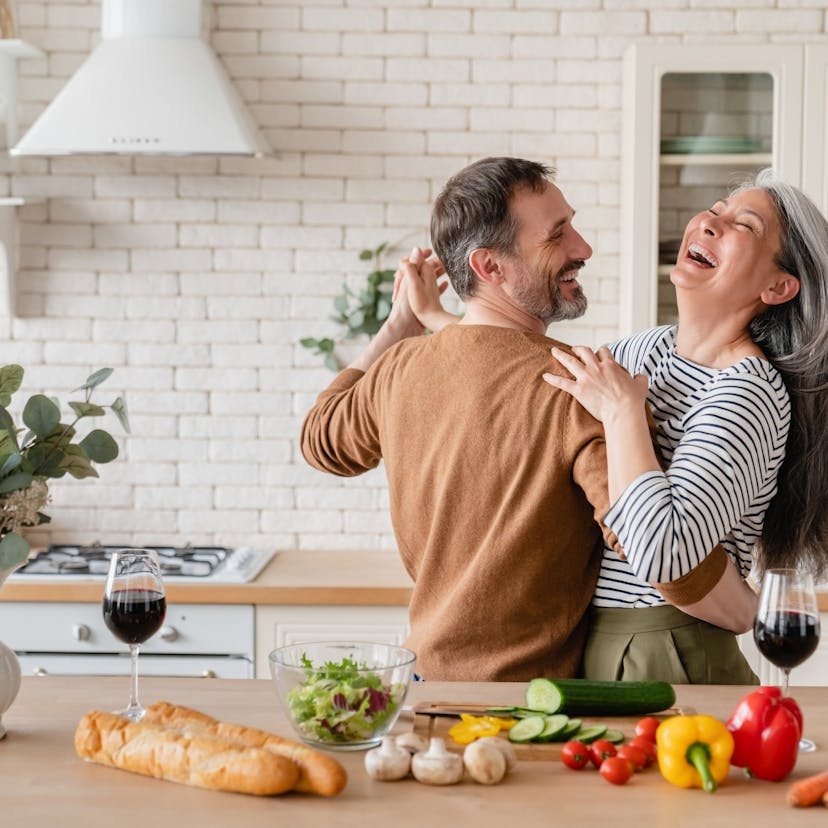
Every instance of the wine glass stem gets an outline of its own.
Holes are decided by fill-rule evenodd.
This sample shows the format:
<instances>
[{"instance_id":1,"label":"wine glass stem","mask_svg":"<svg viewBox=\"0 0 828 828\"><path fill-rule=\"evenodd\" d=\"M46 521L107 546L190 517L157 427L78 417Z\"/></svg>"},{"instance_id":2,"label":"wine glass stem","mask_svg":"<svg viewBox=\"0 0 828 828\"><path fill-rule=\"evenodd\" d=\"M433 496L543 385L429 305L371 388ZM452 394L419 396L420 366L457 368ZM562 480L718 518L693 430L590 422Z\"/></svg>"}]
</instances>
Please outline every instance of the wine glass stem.
<instances>
[{"instance_id":1,"label":"wine glass stem","mask_svg":"<svg viewBox=\"0 0 828 828\"><path fill-rule=\"evenodd\" d=\"M138 668L139 644L130 644L131 666L131 674L130 697L128 708L130 710L136 710L140 708L138 697Z\"/></svg>"},{"instance_id":2,"label":"wine glass stem","mask_svg":"<svg viewBox=\"0 0 828 828\"><path fill-rule=\"evenodd\" d=\"M783 697L787 697L789 694L789 681L790 669L783 669L783 691L782 693Z\"/></svg>"}]
</instances>

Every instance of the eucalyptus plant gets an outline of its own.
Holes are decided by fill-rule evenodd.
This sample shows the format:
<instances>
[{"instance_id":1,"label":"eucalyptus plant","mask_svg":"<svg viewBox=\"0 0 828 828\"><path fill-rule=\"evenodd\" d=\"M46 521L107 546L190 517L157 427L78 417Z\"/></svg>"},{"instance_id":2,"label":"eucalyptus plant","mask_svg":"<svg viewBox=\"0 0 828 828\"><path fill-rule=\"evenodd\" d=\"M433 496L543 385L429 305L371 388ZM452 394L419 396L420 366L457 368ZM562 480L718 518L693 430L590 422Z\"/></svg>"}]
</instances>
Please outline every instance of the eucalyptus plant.
<instances>
[{"instance_id":1,"label":"eucalyptus plant","mask_svg":"<svg viewBox=\"0 0 828 828\"><path fill-rule=\"evenodd\" d=\"M95 371L72 393L83 391L83 399L67 403L73 414L66 423L62 422L61 405L57 398L36 394L30 397L23 408L22 421L25 428L17 426L8 410L12 396L21 386L24 374L22 366L11 364L0 367L0 571L26 561L30 546L18 531L22 528L50 522L50 517L42 511L50 499L46 479L70 476L79 479L99 476L92 463L109 463L119 455L117 443L108 432L96 427L79 440L75 426L82 419L104 416L108 408L114 413L127 434L130 430L125 400L118 396L109 406L91 402L92 392L112 374L111 367Z\"/></svg>"},{"instance_id":2,"label":"eucalyptus plant","mask_svg":"<svg viewBox=\"0 0 828 828\"><path fill-rule=\"evenodd\" d=\"M364 287L357 294L344 282L341 293L334 298L335 315L330 317L344 328L336 338L316 338L308 337L300 339L300 345L323 357L325 365L332 371L340 371L341 364L335 352L337 344L353 340L362 334L371 337L376 334L391 311L391 299L395 270L381 268L381 257L389 245L386 241L373 249L363 249L359 255L360 261L373 263L373 267L367 275Z\"/></svg>"}]
</instances>

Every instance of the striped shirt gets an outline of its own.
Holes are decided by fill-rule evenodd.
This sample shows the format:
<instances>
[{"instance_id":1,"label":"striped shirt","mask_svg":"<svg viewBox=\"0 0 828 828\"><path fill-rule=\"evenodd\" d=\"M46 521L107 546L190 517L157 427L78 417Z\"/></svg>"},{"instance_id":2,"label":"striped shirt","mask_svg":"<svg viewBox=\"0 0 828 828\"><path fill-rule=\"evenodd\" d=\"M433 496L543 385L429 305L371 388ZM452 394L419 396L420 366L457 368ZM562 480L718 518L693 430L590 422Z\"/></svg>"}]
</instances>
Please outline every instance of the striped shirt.
<instances>
[{"instance_id":1,"label":"striped shirt","mask_svg":"<svg viewBox=\"0 0 828 828\"><path fill-rule=\"evenodd\" d=\"M776 479L784 454L790 419L790 401L780 373L765 359L750 356L725 369L713 369L693 363L675 354L675 326L662 326L619 341L610 347L615 359L633 374L642 373L649 378L648 402L657 425L657 442L669 469L647 472L633 480L612 507L603 522L616 533L628 559L624 561L606 546L593 605L609 607L644 607L666 602L648 582L673 581L690 571L720 542L745 578L751 569L751 551L760 535L766 509L776 491Z\"/></svg>"}]
</instances>

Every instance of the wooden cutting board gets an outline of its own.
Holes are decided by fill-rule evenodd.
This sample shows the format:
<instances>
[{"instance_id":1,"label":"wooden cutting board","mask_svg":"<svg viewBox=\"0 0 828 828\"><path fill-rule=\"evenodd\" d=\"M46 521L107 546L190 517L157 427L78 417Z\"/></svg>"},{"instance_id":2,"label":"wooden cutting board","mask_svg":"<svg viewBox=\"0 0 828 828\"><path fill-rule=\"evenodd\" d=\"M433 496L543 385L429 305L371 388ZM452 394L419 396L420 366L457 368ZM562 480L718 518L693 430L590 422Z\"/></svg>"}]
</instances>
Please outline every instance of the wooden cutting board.
<instances>
[{"instance_id":1,"label":"wooden cutting board","mask_svg":"<svg viewBox=\"0 0 828 828\"><path fill-rule=\"evenodd\" d=\"M414 715L414 732L428 739L432 737L444 738L447 749L461 754L465 746L456 744L448 734L449 729L460 720L458 716L450 715L450 711L469 713L473 715L485 715L486 705L457 702L429 702L415 705L413 709ZM518 759L536 761L554 761L559 759L564 742L548 742L546 743L511 743ZM636 724L645 714L625 717L581 717L584 726L604 723L609 728L622 732L628 741L634 736ZM680 714L692 714L696 711L686 707L674 707L660 713L648 714L660 719ZM501 731L497 736L508 741L508 731Z\"/></svg>"}]
</instances>

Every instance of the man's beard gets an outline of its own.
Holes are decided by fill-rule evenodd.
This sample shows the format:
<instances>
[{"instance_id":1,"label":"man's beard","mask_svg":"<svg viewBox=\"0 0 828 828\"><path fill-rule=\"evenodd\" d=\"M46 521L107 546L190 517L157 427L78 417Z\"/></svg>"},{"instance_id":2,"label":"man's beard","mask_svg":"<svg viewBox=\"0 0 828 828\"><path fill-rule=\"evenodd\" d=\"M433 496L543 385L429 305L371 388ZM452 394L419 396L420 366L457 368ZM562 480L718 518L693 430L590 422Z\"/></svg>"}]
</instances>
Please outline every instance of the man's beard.
<instances>
[{"instance_id":1,"label":"man's beard","mask_svg":"<svg viewBox=\"0 0 828 828\"><path fill-rule=\"evenodd\" d=\"M578 318L584 315L587 309L587 299L579 285L571 299L562 298L561 279L565 275L584 267L584 260L569 261L548 283L547 290L542 285L543 281L537 271L519 267L521 281L514 291L514 298L526 311L548 325L554 322Z\"/></svg>"}]
</instances>

